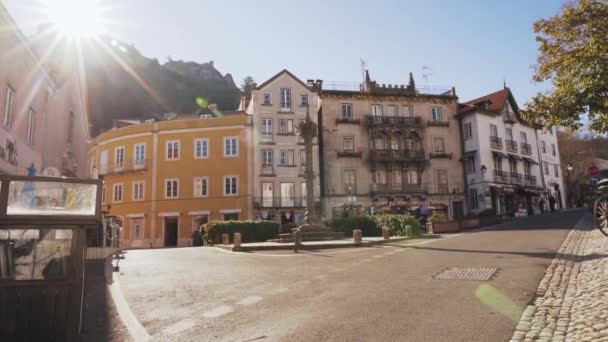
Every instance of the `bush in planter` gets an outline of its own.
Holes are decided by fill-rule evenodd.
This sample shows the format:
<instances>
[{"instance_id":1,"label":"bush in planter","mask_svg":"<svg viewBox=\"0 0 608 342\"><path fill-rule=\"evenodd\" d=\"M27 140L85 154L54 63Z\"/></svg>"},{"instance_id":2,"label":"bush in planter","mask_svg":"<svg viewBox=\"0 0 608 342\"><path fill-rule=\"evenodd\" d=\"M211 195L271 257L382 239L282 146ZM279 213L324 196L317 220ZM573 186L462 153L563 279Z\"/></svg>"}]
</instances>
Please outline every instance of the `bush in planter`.
<instances>
[{"instance_id":1,"label":"bush in planter","mask_svg":"<svg viewBox=\"0 0 608 342\"><path fill-rule=\"evenodd\" d=\"M345 237L351 237L354 229L360 229L362 232L362 236L367 236L372 237L381 236L382 234L380 227L379 228L377 224L373 217L365 215L367 216L344 217L340 218L335 218L329 221L327 226L333 231L344 232Z\"/></svg>"},{"instance_id":2,"label":"bush in planter","mask_svg":"<svg viewBox=\"0 0 608 342\"><path fill-rule=\"evenodd\" d=\"M213 221L204 225L202 230L204 237L205 243L211 245L215 243L221 243L223 233L228 233L231 240L233 239L233 233L241 233L241 240L244 242L251 242L264 241L275 238L279 231L279 223L272 221Z\"/></svg>"},{"instance_id":3,"label":"bush in planter","mask_svg":"<svg viewBox=\"0 0 608 342\"><path fill-rule=\"evenodd\" d=\"M410 236L418 236L421 228L420 224L414 217L408 214L403 215L377 215L373 217L377 224L381 228L388 228L391 235L394 236L407 236L406 227L408 224L411 228L410 232Z\"/></svg>"},{"instance_id":4,"label":"bush in planter","mask_svg":"<svg viewBox=\"0 0 608 342\"><path fill-rule=\"evenodd\" d=\"M448 221L448 218L446 214L444 213L435 213L431 215L428 220L433 223L444 223Z\"/></svg>"},{"instance_id":5,"label":"bush in planter","mask_svg":"<svg viewBox=\"0 0 608 342\"><path fill-rule=\"evenodd\" d=\"M488 208L483 210L477 215L480 217L487 217L496 216L496 210L493 208Z\"/></svg>"},{"instance_id":6,"label":"bush in planter","mask_svg":"<svg viewBox=\"0 0 608 342\"><path fill-rule=\"evenodd\" d=\"M192 233L192 246L196 247L203 246L203 234L201 230L197 230Z\"/></svg>"}]
</instances>

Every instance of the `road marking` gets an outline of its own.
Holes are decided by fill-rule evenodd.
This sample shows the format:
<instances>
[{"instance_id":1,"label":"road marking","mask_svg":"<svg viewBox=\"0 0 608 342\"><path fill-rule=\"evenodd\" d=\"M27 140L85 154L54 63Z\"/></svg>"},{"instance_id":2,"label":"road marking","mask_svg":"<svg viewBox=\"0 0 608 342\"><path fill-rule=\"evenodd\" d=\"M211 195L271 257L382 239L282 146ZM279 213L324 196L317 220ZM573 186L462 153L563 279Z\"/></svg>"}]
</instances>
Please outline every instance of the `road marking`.
<instances>
[{"instance_id":1,"label":"road marking","mask_svg":"<svg viewBox=\"0 0 608 342\"><path fill-rule=\"evenodd\" d=\"M242 300L236 303L239 305L249 305L254 304L262 300L263 298L259 296L249 296L247 297L242 299Z\"/></svg>"},{"instance_id":2,"label":"road marking","mask_svg":"<svg viewBox=\"0 0 608 342\"><path fill-rule=\"evenodd\" d=\"M108 285L112 299L115 305L122 323L126 326L133 340L138 341L147 341L151 339L151 337L145 329L136 318L129 306L121 290L118 274L114 271L112 274L113 279L112 283Z\"/></svg>"},{"instance_id":3,"label":"road marking","mask_svg":"<svg viewBox=\"0 0 608 342\"><path fill-rule=\"evenodd\" d=\"M231 306L223 305L203 313L203 317L210 318L216 318L224 315L233 311L233 309Z\"/></svg>"},{"instance_id":4,"label":"road marking","mask_svg":"<svg viewBox=\"0 0 608 342\"><path fill-rule=\"evenodd\" d=\"M179 333L189 329L193 328L195 324L195 321L191 319L187 319L180 321L164 329L163 328L163 333L171 335Z\"/></svg>"}]
</instances>

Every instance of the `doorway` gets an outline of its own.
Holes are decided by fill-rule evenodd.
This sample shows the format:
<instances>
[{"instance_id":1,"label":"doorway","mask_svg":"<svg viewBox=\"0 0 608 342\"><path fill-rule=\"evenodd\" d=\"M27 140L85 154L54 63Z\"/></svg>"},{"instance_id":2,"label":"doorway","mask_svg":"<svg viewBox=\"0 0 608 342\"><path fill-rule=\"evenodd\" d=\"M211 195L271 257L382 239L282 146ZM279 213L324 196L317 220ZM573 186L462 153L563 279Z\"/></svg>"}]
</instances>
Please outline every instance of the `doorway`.
<instances>
[{"instance_id":1,"label":"doorway","mask_svg":"<svg viewBox=\"0 0 608 342\"><path fill-rule=\"evenodd\" d=\"M177 246L178 238L178 217L165 217L165 222L164 243L165 247L173 247Z\"/></svg>"},{"instance_id":2,"label":"doorway","mask_svg":"<svg viewBox=\"0 0 608 342\"><path fill-rule=\"evenodd\" d=\"M461 201L454 201L453 204L453 213L454 219L458 220L463 218L464 216L464 211L463 202Z\"/></svg>"}]
</instances>

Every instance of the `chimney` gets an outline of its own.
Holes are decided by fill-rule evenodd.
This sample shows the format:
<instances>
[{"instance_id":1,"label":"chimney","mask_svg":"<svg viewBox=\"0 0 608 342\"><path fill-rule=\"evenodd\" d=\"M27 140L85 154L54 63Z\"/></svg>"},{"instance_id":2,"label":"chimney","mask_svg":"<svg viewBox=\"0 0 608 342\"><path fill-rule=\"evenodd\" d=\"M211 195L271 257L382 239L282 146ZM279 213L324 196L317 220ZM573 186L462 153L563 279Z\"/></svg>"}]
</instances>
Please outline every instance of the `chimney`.
<instances>
[{"instance_id":1,"label":"chimney","mask_svg":"<svg viewBox=\"0 0 608 342\"><path fill-rule=\"evenodd\" d=\"M415 89L415 84L412 72L410 72L409 75L409 82L407 86L409 88L411 88Z\"/></svg>"}]
</instances>

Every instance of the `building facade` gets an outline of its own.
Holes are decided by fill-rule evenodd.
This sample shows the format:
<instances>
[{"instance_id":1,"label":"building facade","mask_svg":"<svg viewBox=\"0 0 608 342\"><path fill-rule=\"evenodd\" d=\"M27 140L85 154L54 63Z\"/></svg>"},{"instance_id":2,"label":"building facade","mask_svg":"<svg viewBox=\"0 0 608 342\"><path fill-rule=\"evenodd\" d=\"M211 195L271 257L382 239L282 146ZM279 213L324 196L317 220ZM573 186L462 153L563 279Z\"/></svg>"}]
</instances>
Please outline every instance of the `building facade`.
<instances>
[{"instance_id":1,"label":"building facade","mask_svg":"<svg viewBox=\"0 0 608 342\"><path fill-rule=\"evenodd\" d=\"M432 212L442 212L451 217L462 217L465 213L461 155L458 124L454 117L458 104L454 88L433 94L416 89L412 74L407 85L381 85L372 80L366 70L363 82L358 89L336 90L317 81L314 85L321 98L321 116L322 176L321 180L324 216L328 218L365 213L388 212L401 213L406 212L415 213L423 202L427 203Z\"/></svg>"},{"instance_id":2,"label":"building facade","mask_svg":"<svg viewBox=\"0 0 608 342\"><path fill-rule=\"evenodd\" d=\"M224 117L179 119L138 124L115 129L103 133L91 141L88 153L92 175L97 174L104 177L102 207L108 214L122 221L122 231L121 242L123 247L141 248L171 246L188 246L192 244L192 233L202 224L212 220L245 220L251 218L250 185L252 163L250 117L243 112L225 113Z\"/></svg>"},{"instance_id":3,"label":"building facade","mask_svg":"<svg viewBox=\"0 0 608 342\"><path fill-rule=\"evenodd\" d=\"M76 69L59 77L51 74L39 56L43 51L36 51L34 44L27 39L10 16L5 7L0 3L0 25L3 29L0 33L0 107L0 173L9 174L26 174L28 168L33 165L39 175L45 169L50 167L55 168L62 174L68 176L86 176L86 142L88 138L88 124L81 95L79 79Z\"/></svg>"},{"instance_id":4,"label":"building facade","mask_svg":"<svg viewBox=\"0 0 608 342\"><path fill-rule=\"evenodd\" d=\"M493 207L499 215L519 216L540 213L540 198L545 200L544 209L548 209L548 201L546 195L542 171L542 143L537 140L539 125L527 123L519 114L519 108L509 88L505 86L504 89L467 102L461 105L458 113L462 134L463 159L468 203L471 212L476 213ZM557 142L554 141L554 149L557 154ZM559 154L555 157L559 160Z\"/></svg>"},{"instance_id":5,"label":"building facade","mask_svg":"<svg viewBox=\"0 0 608 342\"><path fill-rule=\"evenodd\" d=\"M311 86L303 82L287 70L283 70L251 91L247 112L252 117L254 138L253 157L253 215L255 219L274 220L285 223L303 221L306 203L306 182L304 175L306 162L303 138L299 135L298 125L304 121L308 112L316 123L319 103L317 94L313 92ZM317 137L313 143L313 168L315 175L315 203L320 202L318 148Z\"/></svg>"},{"instance_id":6,"label":"building facade","mask_svg":"<svg viewBox=\"0 0 608 342\"><path fill-rule=\"evenodd\" d=\"M546 190L548 195L552 195L556 199L557 207L560 208L565 208L567 199L563 179L563 171L561 163L559 147L557 139L557 130L555 126L550 129L544 130L538 129L536 133L540 148L540 160L542 168L542 179L543 185Z\"/></svg>"}]
</instances>

